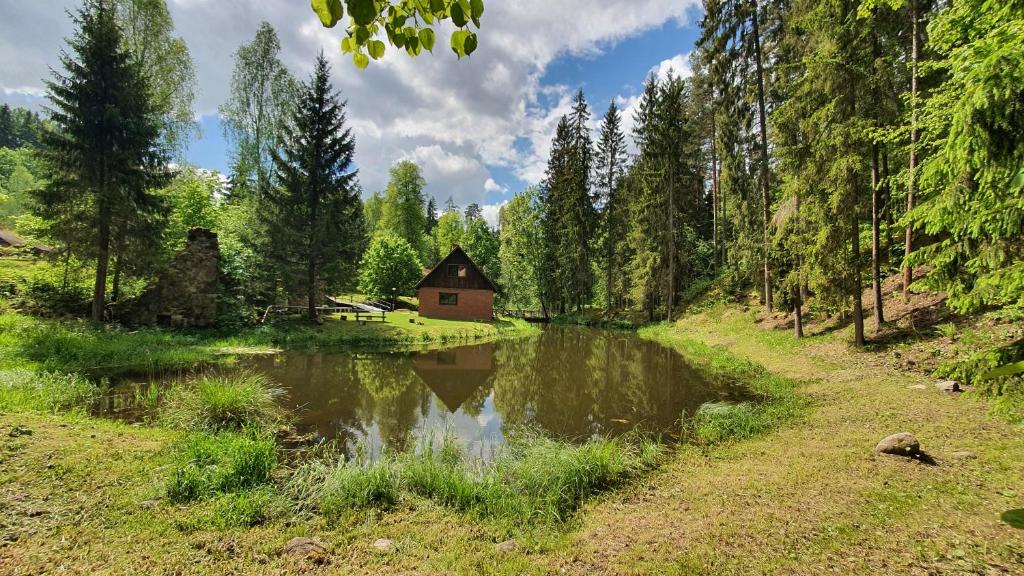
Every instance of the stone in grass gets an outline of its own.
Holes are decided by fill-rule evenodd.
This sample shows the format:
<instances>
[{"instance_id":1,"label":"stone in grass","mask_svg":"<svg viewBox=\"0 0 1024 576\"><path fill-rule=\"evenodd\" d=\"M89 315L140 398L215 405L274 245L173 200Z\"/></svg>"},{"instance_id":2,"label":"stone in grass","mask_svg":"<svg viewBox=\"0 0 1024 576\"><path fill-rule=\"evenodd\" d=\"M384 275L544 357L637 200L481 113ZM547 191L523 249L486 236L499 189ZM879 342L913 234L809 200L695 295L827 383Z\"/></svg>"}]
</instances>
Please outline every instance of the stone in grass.
<instances>
[{"instance_id":1,"label":"stone in grass","mask_svg":"<svg viewBox=\"0 0 1024 576\"><path fill-rule=\"evenodd\" d=\"M323 557L327 555L327 550L326 546L317 540L307 537L294 537L286 544L285 551L287 555L302 557L308 557L312 556L319 557Z\"/></svg>"},{"instance_id":2,"label":"stone in grass","mask_svg":"<svg viewBox=\"0 0 1024 576\"><path fill-rule=\"evenodd\" d=\"M518 546L516 542L512 540L507 540L496 544L495 548L499 551L504 552L512 552L517 550Z\"/></svg>"},{"instance_id":3,"label":"stone in grass","mask_svg":"<svg viewBox=\"0 0 1024 576\"><path fill-rule=\"evenodd\" d=\"M952 393L961 392L962 390L959 382L955 380L946 380L936 384L936 389L943 392L947 392Z\"/></svg>"},{"instance_id":4,"label":"stone in grass","mask_svg":"<svg viewBox=\"0 0 1024 576\"><path fill-rule=\"evenodd\" d=\"M920 445L918 440L913 434L906 432L896 433L881 440L876 446L874 450L879 453L910 457L920 455Z\"/></svg>"},{"instance_id":5,"label":"stone in grass","mask_svg":"<svg viewBox=\"0 0 1024 576\"><path fill-rule=\"evenodd\" d=\"M377 540L373 543L373 547L379 551L383 552L388 551L393 547L393 540L382 538Z\"/></svg>"}]
</instances>

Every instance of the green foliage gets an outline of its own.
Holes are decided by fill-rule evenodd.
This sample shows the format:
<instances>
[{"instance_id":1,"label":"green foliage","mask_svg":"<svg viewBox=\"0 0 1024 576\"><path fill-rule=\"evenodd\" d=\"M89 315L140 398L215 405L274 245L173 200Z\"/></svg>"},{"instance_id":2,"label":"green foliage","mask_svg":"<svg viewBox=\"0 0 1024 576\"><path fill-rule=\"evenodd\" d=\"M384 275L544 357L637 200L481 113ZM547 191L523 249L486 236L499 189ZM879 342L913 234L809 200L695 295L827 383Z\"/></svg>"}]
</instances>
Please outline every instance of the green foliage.
<instances>
[{"instance_id":1,"label":"green foliage","mask_svg":"<svg viewBox=\"0 0 1024 576\"><path fill-rule=\"evenodd\" d=\"M461 245L466 229L466 224L461 213L457 210L449 210L439 217L437 224L432 231L432 240L436 248L437 254L439 258L443 258L452 250L455 245Z\"/></svg>"},{"instance_id":2,"label":"green foliage","mask_svg":"<svg viewBox=\"0 0 1024 576\"><path fill-rule=\"evenodd\" d=\"M37 372L25 369L0 370L0 411L29 411L53 413L87 409L91 402L95 400L99 392L97 385L83 377L75 374L65 374L57 372Z\"/></svg>"},{"instance_id":3,"label":"green foliage","mask_svg":"<svg viewBox=\"0 0 1024 576\"><path fill-rule=\"evenodd\" d=\"M12 150L23 148L31 148L38 145L40 134L43 129L44 125L38 114L29 110L20 108L12 108L5 103L0 106L0 149L6 148Z\"/></svg>"},{"instance_id":4,"label":"green foliage","mask_svg":"<svg viewBox=\"0 0 1024 576\"><path fill-rule=\"evenodd\" d=\"M209 432L255 430L273 432L285 419L284 412L278 402L284 391L272 384L266 376L258 373L241 372L237 373L209 373L175 385L167 395L162 411L162 418L170 424L184 430Z\"/></svg>"},{"instance_id":5,"label":"green foliage","mask_svg":"<svg viewBox=\"0 0 1024 576\"><path fill-rule=\"evenodd\" d=\"M597 214L590 196L592 161L591 138L588 125L590 112L581 89L576 96L572 112L562 117L557 127L542 192L544 247L541 275L542 298L547 306L558 312L581 309L592 297L594 279L593 275L591 242L597 226Z\"/></svg>"},{"instance_id":6,"label":"green foliage","mask_svg":"<svg viewBox=\"0 0 1024 576\"><path fill-rule=\"evenodd\" d=\"M164 191L171 211L168 227L165 234L167 239L166 244L167 250L174 253L183 247L189 230L196 227L216 230L218 226L219 208L214 198L220 184L218 174L204 174L193 168L188 168L179 173Z\"/></svg>"},{"instance_id":7,"label":"green foliage","mask_svg":"<svg viewBox=\"0 0 1024 576\"><path fill-rule=\"evenodd\" d=\"M362 210L355 170L352 166L355 150L355 139L346 124L344 105L329 81L330 70L326 59L320 54L311 80L301 86L295 108L282 133L282 153L273 152L276 180L282 185L269 195L269 204L264 212L266 228L270 233L268 253L276 262L290 293L306 295L311 316L316 316L315 307L321 304L321 295L345 288L344 282L352 277L355 260L362 251L365 234Z\"/></svg>"},{"instance_id":8,"label":"green foliage","mask_svg":"<svg viewBox=\"0 0 1024 576\"><path fill-rule=\"evenodd\" d=\"M273 439L231 432L212 434L197 432L186 437L175 447L172 463L169 467L167 484L165 489L168 500L175 503L181 503L208 498L221 494L238 492L269 484L271 480L271 473L277 462L276 447Z\"/></svg>"},{"instance_id":9,"label":"green foliage","mask_svg":"<svg viewBox=\"0 0 1024 576\"><path fill-rule=\"evenodd\" d=\"M424 238L427 229L426 200L423 190L426 184L418 166L410 161L401 161L390 170L390 179L381 206L380 218L375 233L391 233L403 239L416 250L417 255L422 259L426 256L427 248Z\"/></svg>"},{"instance_id":10,"label":"green foliage","mask_svg":"<svg viewBox=\"0 0 1024 576\"><path fill-rule=\"evenodd\" d=\"M382 233L373 238L360 263L360 271L359 290L368 296L380 298L389 297L393 294L402 295L412 295L415 284L419 281L422 275L422 267L415 251L403 238L390 233Z\"/></svg>"},{"instance_id":11,"label":"green foliage","mask_svg":"<svg viewBox=\"0 0 1024 576\"><path fill-rule=\"evenodd\" d=\"M530 188L515 196L501 208L499 215L500 230L498 255L501 273L497 281L503 291L504 305L511 309L528 309L535 310L540 308L540 280L539 276L542 264L543 242L542 232L540 227L542 215L539 203L539 191L535 188Z\"/></svg>"},{"instance_id":12,"label":"green foliage","mask_svg":"<svg viewBox=\"0 0 1024 576\"><path fill-rule=\"evenodd\" d=\"M104 318L106 278L111 250L121 256L123 246L130 241L134 256L148 254L159 239L164 209L160 196L151 191L166 181L165 156L160 140L162 126L141 67L123 50L121 33L111 4L97 0L89 0L75 15L76 32L69 40L69 50L60 57L63 73L55 71L53 80L48 83L48 96L53 109L54 129L46 132L41 151L52 173L47 186L38 196L39 214L52 224L65 244L89 246L97 260L92 319L97 323Z\"/></svg>"},{"instance_id":13,"label":"green foliage","mask_svg":"<svg viewBox=\"0 0 1024 576\"><path fill-rule=\"evenodd\" d=\"M492 229L482 217L468 219L466 229L463 235L461 246L467 254L489 279L493 280L500 277L501 272L499 254L499 246L498 233Z\"/></svg>"},{"instance_id":14,"label":"green foliage","mask_svg":"<svg viewBox=\"0 0 1024 576\"><path fill-rule=\"evenodd\" d=\"M1024 165L1024 139L1019 128L1024 122L1024 106L1021 102L1020 78L1024 77L1024 12L1021 2L996 2L980 0L962 0L941 11L929 26L930 45L940 56L936 65L945 75L945 80L924 103L924 147L929 153L922 165L921 185L923 198L905 220L936 240L920 247L912 256L913 263L926 263L934 267L925 280L925 286L948 291L950 307L959 312L972 312L986 306L1024 305L1024 187L1017 176Z\"/></svg>"},{"instance_id":15,"label":"green foliage","mask_svg":"<svg viewBox=\"0 0 1024 576\"><path fill-rule=\"evenodd\" d=\"M180 37L174 35L174 23L164 0L114 0L118 23L123 33L122 42L127 52L133 57L146 79L155 111L163 117L163 140L168 148L179 155L183 154L191 136L198 131L192 108L196 93L196 77L194 64L185 41Z\"/></svg>"},{"instance_id":16,"label":"green foliage","mask_svg":"<svg viewBox=\"0 0 1024 576\"><path fill-rule=\"evenodd\" d=\"M399 497L398 474L392 462L386 458L376 462L363 465L341 462L328 474L320 491L319 508L326 517L336 519L351 511L375 508L386 510L393 508L397 504Z\"/></svg>"},{"instance_id":17,"label":"green foliage","mask_svg":"<svg viewBox=\"0 0 1024 576\"><path fill-rule=\"evenodd\" d=\"M355 64L360 69L367 68L370 58L377 60L383 57L386 51L384 39L396 49L404 49L409 56L415 57L424 49L432 52L435 41L435 27L441 27L443 22L450 21L457 29L451 34L450 43L452 49L459 58L470 55L475 51L478 42L476 34L468 28L470 23L479 30L484 10L484 0L311 0L311 8L325 27L332 28L348 14L347 34L341 41L342 52L351 53Z\"/></svg>"},{"instance_id":18,"label":"green foliage","mask_svg":"<svg viewBox=\"0 0 1024 576\"><path fill-rule=\"evenodd\" d=\"M273 166L272 152L278 149L282 132L297 89L296 82L280 59L281 44L276 31L269 23L262 22L252 42L241 46L235 54L229 98L219 108L226 135L233 148L234 178L233 194L243 195L246 190L254 190L257 197L262 199L270 184L270 177Z\"/></svg>"}]
</instances>

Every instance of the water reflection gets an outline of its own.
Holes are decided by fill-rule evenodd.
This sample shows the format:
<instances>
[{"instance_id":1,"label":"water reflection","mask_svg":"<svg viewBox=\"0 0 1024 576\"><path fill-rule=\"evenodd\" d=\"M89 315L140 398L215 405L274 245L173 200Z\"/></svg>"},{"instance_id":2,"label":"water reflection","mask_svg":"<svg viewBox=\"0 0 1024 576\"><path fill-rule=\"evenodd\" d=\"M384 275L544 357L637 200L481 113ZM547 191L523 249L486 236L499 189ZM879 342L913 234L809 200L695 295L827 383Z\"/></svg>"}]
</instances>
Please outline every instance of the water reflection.
<instances>
[{"instance_id":1,"label":"water reflection","mask_svg":"<svg viewBox=\"0 0 1024 576\"><path fill-rule=\"evenodd\" d=\"M466 443L470 451L487 456L511 430L523 426L536 427L553 436L577 440L604 434L618 434L635 429L654 434L675 434L682 413L692 414L704 401L739 399L743 392L733 385L711 382L673 351L629 333L552 326L536 337L418 353L367 354L287 352L272 356L259 356L241 360L238 367L263 372L289 392L285 404L296 416L300 431L338 440L348 445L361 440L375 453L382 448L405 450L411 438L429 430L449 428Z\"/></svg>"}]
</instances>

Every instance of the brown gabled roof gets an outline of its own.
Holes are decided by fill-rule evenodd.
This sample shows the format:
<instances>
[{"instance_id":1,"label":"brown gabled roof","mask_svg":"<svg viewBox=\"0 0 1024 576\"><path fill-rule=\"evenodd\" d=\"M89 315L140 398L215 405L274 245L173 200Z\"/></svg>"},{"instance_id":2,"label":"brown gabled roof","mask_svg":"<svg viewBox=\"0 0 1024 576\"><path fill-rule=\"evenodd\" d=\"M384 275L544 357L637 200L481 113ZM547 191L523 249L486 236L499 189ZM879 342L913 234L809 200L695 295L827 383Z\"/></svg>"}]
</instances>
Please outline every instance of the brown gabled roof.
<instances>
[{"instance_id":1,"label":"brown gabled roof","mask_svg":"<svg viewBox=\"0 0 1024 576\"><path fill-rule=\"evenodd\" d=\"M26 241L16 234L8 230L4 230L0 229L0 239L9 245L15 247L21 247L26 245Z\"/></svg>"},{"instance_id":2,"label":"brown gabled roof","mask_svg":"<svg viewBox=\"0 0 1024 576\"><path fill-rule=\"evenodd\" d=\"M483 272L459 245L455 245L449 254L436 265L433 269L426 273L420 281L415 287L417 290L430 281L434 282L438 286L442 286L445 284L444 271L449 262L461 264L465 263L469 265L473 271L475 278L481 286L443 286L453 288L477 288L488 289L497 293L498 288Z\"/></svg>"}]
</instances>

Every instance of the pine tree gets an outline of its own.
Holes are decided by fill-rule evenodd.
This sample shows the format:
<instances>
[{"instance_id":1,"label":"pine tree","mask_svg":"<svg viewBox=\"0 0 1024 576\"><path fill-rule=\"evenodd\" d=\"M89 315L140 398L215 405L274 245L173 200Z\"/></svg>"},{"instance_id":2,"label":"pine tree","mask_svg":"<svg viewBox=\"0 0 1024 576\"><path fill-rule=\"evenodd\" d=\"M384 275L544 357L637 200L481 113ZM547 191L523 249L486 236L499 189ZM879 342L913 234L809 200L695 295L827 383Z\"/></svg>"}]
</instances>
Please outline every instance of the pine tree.
<instances>
[{"instance_id":1,"label":"pine tree","mask_svg":"<svg viewBox=\"0 0 1024 576\"><path fill-rule=\"evenodd\" d=\"M273 154L276 177L282 186L271 194L268 227L271 234L272 254L296 285L292 287L303 290L307 298L309 319L317 320L317 301L325 290L347 280L354 284L353 264L362 251L362 241L365 236L362 209L356 184L357 173L352 167L355 145L351 129L346 126L345 106L330 83L328 63L321 52L311 79L301 87L296 105L283 131L282 152Z\"/></svg>"},{"instance_id":2,"label":"pine tree","mask_svg":"<svg viewBox=\"0 0 1024 576\"><path fill-rule=\"evenodd\" d=\"M606 276L606 305L609 310L615 309L617 300L613 286L616 272L619 268L616 257L620 251L618 246L623 240L625 220L622 180L625 174L627 157L625 136L622 132L620 115L616 103L612 101L602 123L595 156L595 195L601 208L601 219L603 223L602 247Z\"/></svg>"},{"instance_id":3,"label":"pine tree","mask_svg":"<svg viewBox=\"0 0 1024 576\"><path fill-rule=\"evenodd\" d=\"M91 256L97 258L91 318L100 323L104 316L112 233L119 219L123 225L147 221L148 217L162 212L162 203L150 190L164 182L166 156L159 146L161 122L150 100L144 76L123 48L113 8L109 0L88 0L73 18L77 28L69 43L70 52L63 52L60 59L65 72L54 72L54 80L48 83L54 129L44 134L43 153L53 173L49 185L39 196L41 215L59 225L63 223L83 232L93 247Z\"/></svg>"}]
</instances>

